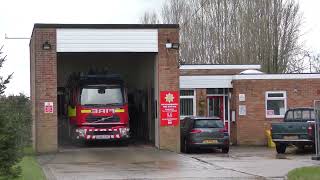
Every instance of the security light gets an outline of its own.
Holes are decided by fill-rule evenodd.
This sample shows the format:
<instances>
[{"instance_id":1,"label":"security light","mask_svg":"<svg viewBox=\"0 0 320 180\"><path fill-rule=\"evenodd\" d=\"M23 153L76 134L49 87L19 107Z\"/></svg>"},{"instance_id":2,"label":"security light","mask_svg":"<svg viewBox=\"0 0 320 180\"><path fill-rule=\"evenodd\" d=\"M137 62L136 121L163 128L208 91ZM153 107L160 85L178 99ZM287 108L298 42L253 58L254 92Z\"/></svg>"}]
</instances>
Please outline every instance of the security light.
<instances>
[{"instance_id":1,"label":"security light","mask_svg":"<svg viewBox=\"0 0 320 180\"><path fill-rule=\"evenodd\" d=\"M42 45L42 49L45 50L51 50L51 44L47 41Z\"/></svg>"},{"instance_id":2,"label":"security light","mask_svg":"<svg viewBox=\"0 0 320 180\"><path fill-rule=\"evenodd\" d=\"M172 43L172 49L179 49L180 44L178 43Z\"/></svg>"},{"instance_id":3,"label":"security light","mask_svg":"<svg viewBox=\"0 0 320 180\"><path fill-rule=\"evenodd\" d=\"M180 44L178 43L172 43L168 42L167 44L166 42L166 48L169 49L179 49Z\"/></svg>"}]
</instances>

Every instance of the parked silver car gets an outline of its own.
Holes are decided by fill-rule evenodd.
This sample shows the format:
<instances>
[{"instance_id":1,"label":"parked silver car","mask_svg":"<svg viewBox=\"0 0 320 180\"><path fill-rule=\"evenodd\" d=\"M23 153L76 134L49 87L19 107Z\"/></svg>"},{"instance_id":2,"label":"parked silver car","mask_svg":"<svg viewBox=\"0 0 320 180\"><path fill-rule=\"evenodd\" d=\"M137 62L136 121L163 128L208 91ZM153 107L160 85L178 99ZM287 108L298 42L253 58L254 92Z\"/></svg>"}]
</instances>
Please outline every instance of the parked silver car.
<instances>
[{"instance_id":1,"label":"parked silver car","mask_svg":"<svg viewBox=\"0 0 320 180\"><path fill-rule=\"evenodd\" d=\"M223 153L229 153L229 135L227 130L224 126L223 121L218 117L185 117L181 122L181 151L187 153L188 153L197 148L221 148Z\"/></svg>"}]
</instances>

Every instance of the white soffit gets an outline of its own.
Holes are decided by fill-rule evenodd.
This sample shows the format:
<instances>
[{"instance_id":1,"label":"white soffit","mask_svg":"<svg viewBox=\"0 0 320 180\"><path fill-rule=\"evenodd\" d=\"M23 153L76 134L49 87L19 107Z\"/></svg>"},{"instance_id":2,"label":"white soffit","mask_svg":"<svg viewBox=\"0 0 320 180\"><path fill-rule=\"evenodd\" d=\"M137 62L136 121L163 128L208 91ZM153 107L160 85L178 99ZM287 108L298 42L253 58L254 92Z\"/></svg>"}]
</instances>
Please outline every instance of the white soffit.
<instances>
[{"instance_id":1,"label":"white soffit","mask_svg":"<svg viewBox=\"0 0 320 180\"><path fill-rule=\"evenodd\" d=\"M180 76L180 88L222 88L232 88L232 83L231 85L232 77L234 76Z\"/></svg>"},{"instance_id":2,"label":"white soffit","mask_svg":"<svg viewBox=\"0 0 320 180\"><path fill-rule=\"evenodd\" d=\"M253 74L255 75L251 74L253 75L235 75L233 76L233 80L263 80L280 79L278 80L285 79L320 79L320 74Z\"/></svg>"},{"instance_id":3,"label":"white soffit","mask_svg":"<svg viewBox=\"0 0 320 180\"><path fill-rule=\"evenodd\" d=\"M181 70L185 69L186 70L203 69L245 69L243 70L252 69L261 69L261 65L220 65L214 64L216 65L181 65L180 68Z\"/></svg>"},{"instance_id":4,"label":"white soffit","mask_svg":"<svg viewBox=\"0 0 320 180\"><path fill-rule=\"evenodd\" d=\"M58 28L57 31L57 52L158 52L158 29L70 29Z\"/></svg>"}]
</instances>

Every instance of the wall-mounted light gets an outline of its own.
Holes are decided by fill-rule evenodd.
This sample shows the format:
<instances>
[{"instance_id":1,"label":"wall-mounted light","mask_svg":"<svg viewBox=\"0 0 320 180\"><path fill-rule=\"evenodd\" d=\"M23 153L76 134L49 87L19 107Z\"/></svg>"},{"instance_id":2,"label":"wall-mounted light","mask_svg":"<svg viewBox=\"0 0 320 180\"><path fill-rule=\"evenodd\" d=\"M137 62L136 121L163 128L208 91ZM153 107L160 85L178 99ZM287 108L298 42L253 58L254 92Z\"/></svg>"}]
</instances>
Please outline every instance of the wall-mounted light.
<instances>
[{"instance_id":1,"label":"wall-mounted light","mask_svg":"<svg viewBox=\"0 0 320 180\"><path fill-rule=\"evenodd\" d=\"M173 43L167 42L166 44L166 48L169 49L179 49L180 44L178 43Z\"/></svg>"},{"instance_id":2,"label":"wall-mounted light","mask_svg":"<svg viewBox=\"0 0 320 180\"><path fill-rule=\"evenodd\" d=\"M42 49L45 50L51 50L51 44L47 41L42 45Z\"/></svg>"}]
</instances>

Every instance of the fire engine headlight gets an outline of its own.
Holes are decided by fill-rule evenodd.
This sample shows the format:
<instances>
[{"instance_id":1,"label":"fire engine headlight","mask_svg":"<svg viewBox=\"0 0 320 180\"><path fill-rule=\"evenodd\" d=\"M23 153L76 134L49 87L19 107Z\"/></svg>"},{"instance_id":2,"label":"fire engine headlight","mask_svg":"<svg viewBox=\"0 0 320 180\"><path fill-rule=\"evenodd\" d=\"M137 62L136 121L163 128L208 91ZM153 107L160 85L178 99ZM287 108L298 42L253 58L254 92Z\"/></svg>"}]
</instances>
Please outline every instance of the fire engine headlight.
<instances>
[{"instance_id":1,"label":"fire engine headlight","mask_svg":"<svg viewBox=\"0 0 320 180\"><path fill-rule=\"evenodd\" d=\"M129 128L121 128L119 129L121 136L127 136L129 133Z\"/></svg>"},{"instance_id":2,"label":"fire engine headlight","mask_svg":"<svg viewBox=\"0 0 320 180\"><path fill-rule=\"evenodd\" d=\"M75 130L77 131L80 137L84 137L86 133L86 129L79 129Z\"/></svg>"}]
</instances>

